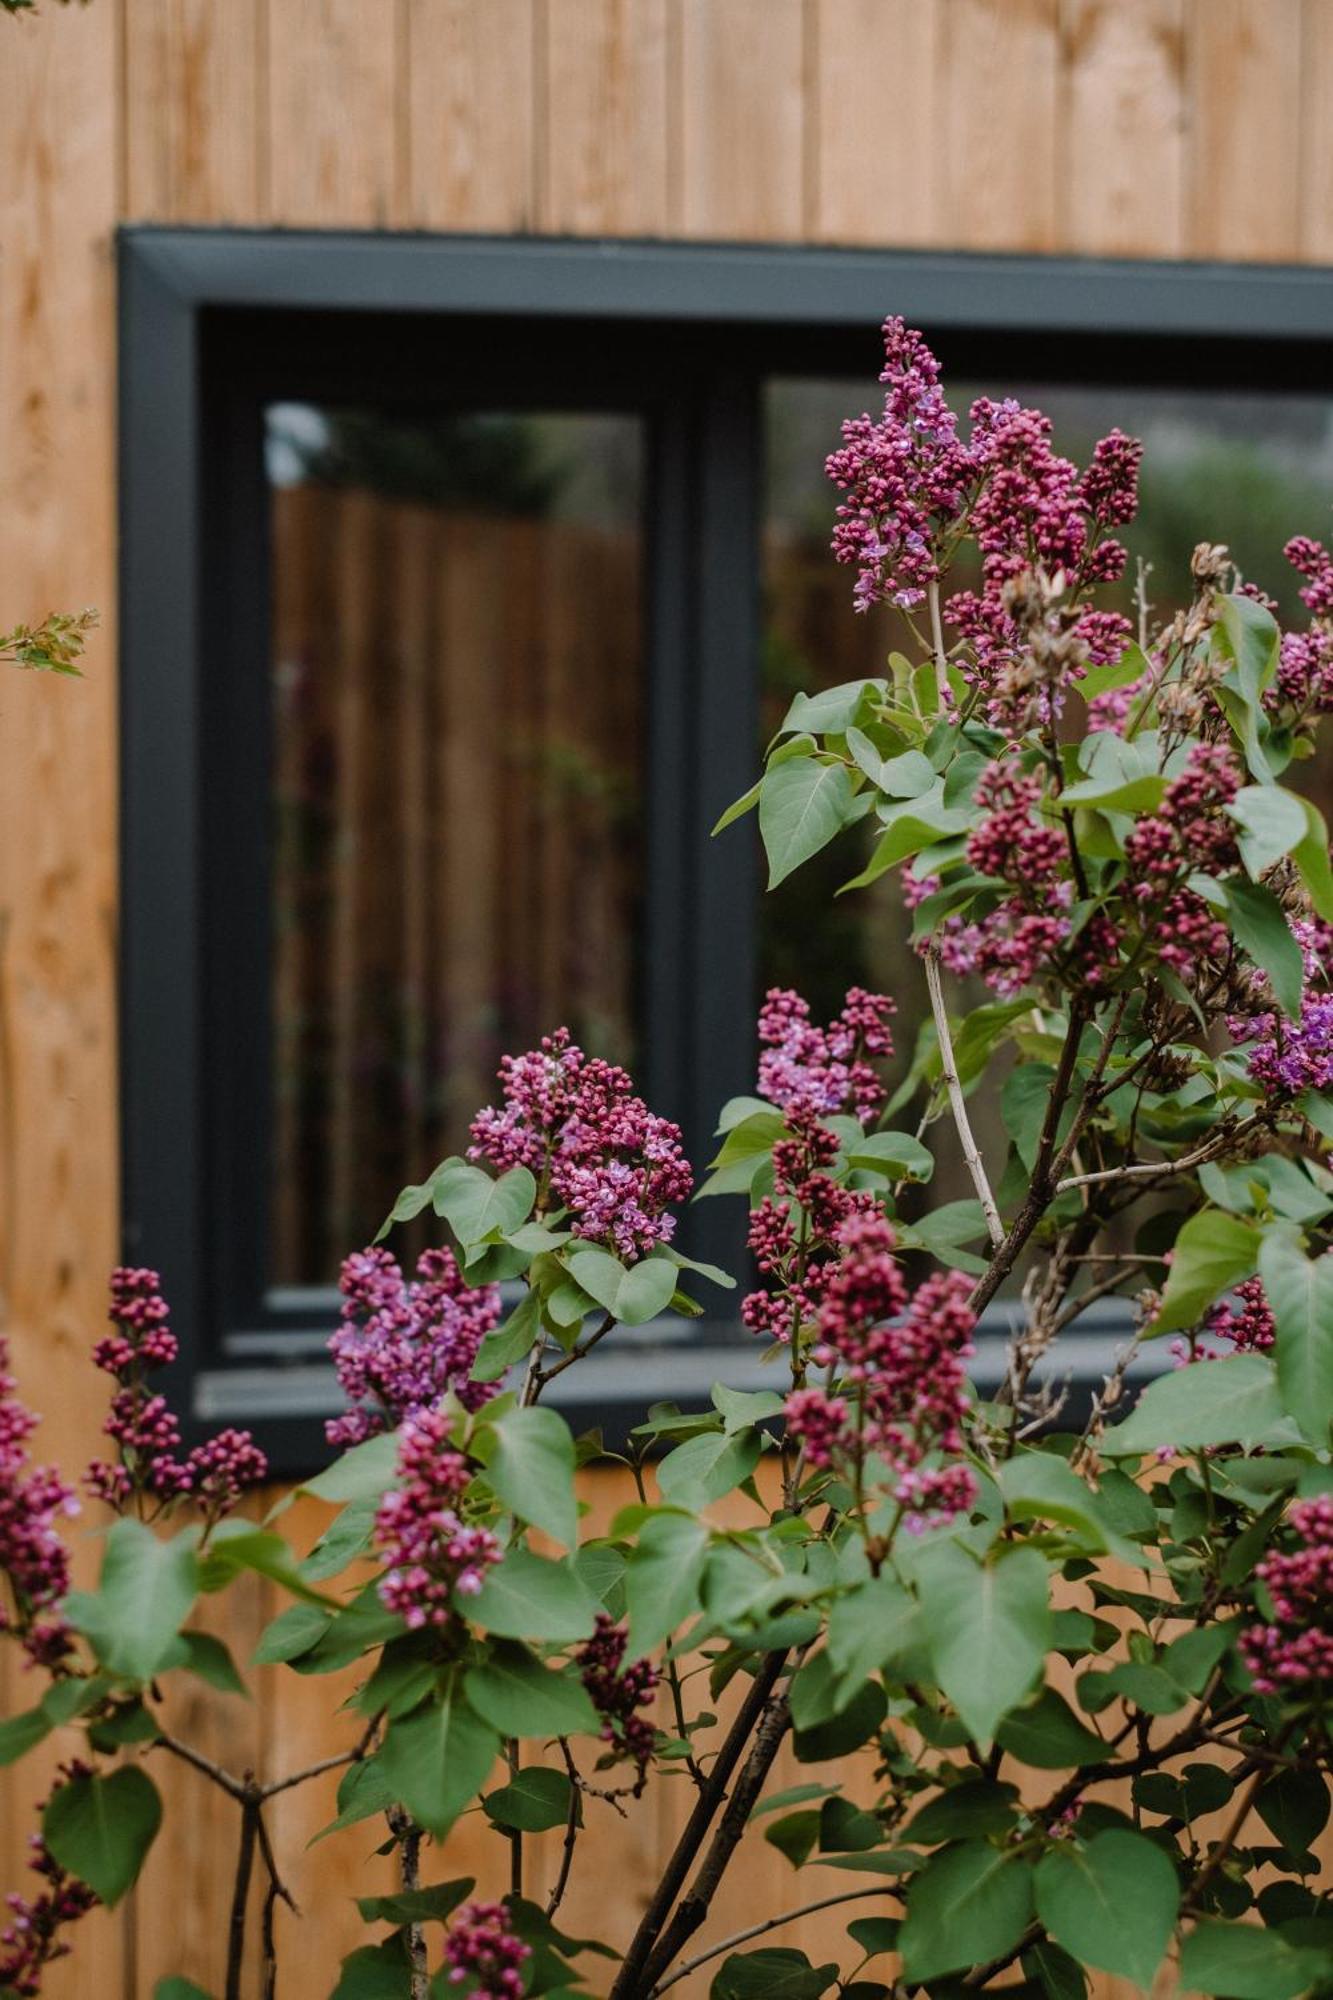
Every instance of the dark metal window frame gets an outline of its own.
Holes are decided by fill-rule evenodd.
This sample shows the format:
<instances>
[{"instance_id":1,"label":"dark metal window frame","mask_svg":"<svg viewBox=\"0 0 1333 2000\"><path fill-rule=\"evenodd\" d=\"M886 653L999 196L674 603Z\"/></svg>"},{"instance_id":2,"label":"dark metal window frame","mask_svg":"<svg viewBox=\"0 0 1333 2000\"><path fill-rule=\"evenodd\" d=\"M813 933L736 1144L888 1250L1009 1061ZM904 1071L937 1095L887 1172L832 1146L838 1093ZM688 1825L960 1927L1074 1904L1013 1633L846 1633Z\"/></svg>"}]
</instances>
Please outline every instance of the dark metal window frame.
<instances>
[{"instance_id":1,"label":"dark metal window frame","mask_svg":"<svg viewBox=\"0 0 1333 2000\"><path fill-rule=\"evenodd\" d=\"M878 323L890 309L927 328L950 368L976 376L1142 385L1333 388L1333 274L1321 270L722 245L129 228L120 237L123 1206L126 1254L163 1269L183 1344L176 1394L194 1424L249 1421L284 1472L315 1461L336 1392L319 1351L335 1305L329 1294L265 1292L255 1224L265 1133L266 683L234 663L267 655L266 521L259 440L264 402L286 397L621 409L643 414L650 435L649 542L646 1088L701 1147L720 1097L749 1083L756 874L752 840L708 841L707 827L750 775L757 722L761 384L774 374L850 373L874 383ZM699 1399L716 1376L755 1377L754 1345L708 1323L684 1337L639 1335L563 1378L579 1409L614 1426L652 1394ZM1112 1311L1087 1317L1074 1359L1085 1374L1099 1371L1122 1323ZM722 1216L692 1213L690 1243L707 1255Z\"/></svg>"}]
</instances>

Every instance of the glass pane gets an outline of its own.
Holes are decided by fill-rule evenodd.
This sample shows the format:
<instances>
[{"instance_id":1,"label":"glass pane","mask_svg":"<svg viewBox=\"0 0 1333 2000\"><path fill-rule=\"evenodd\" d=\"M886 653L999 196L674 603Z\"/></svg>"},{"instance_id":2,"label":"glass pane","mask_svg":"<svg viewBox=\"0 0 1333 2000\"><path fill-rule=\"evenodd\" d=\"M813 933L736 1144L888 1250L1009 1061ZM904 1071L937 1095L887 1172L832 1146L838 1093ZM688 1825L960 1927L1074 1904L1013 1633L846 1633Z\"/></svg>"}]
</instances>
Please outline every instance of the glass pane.
<instances>
[{"instance_id":1,"label":"glass pane","mask_svg":"<svg viewBox=\"0 0 1333 2000\"><path fill-rule=\"evenodd\" d=\"M369 1240L397 1191L464 1144L470 1115L492 1095L498 1058L566 1021L585 1047L632 1066L636 1056L642 812L642 480L640 423L630 416L483 413L407 420L370 410L281 405L267 413L273 583L272 1104L270 1275L277 1286L330 1282L343 1255Z\"/></svg>"},{"instance_id":2,"label":"glass pane","mask_svg":"<svg viewBox=\"0 0 1333 2000\"><path fill-rule=\"evenodd\" d=\"M1123 536L1132 551L1128 580L1103 596L1106 605L1130 610L1136 556L1150 563L1146 594L1160 613L1189 598L1189 558L1196 540L1225 542L1245 574L1278 599L1282 613L1298 624L1306 619L1281 547L1297 531L1327 537L1333 493L1333 400L1318 397L1059 386L1006 382L946 384L960 414L978 394L1014 395L1051 415L1057 447L1082 464L1096 439L1116 425L1145 440L1142 503L1138 520ZM776 380L768 390L766 410L765 637L762 725L765 742L779 724L792 693L881 673L889 650L917 651L898 614L881 605L860 616L852 609L853 570L837 566L828 549L836 497L822 470L843 418L881 405L874 383L834 380ZM860 868L864 838L852 834L825 851L762 901L760 983L799 986L822 1019L835 1011L848 984L860 983L898 998L897 1059L904 1064L927 1006L923 978L905 943L908 929L894 871L869 889L835 900L835 891ZM944 1157L932 1195L942 1202L972 1193L961 1160ZM983 1149L1002 1159L1004 1147L993 1100L973 1112ZM1314 766L1310 782L1328 809L1333 772ZM943 1153L951 1143L946 1120L935 1131ZM978 984L975 1001L992 997Z\"/></svg>"}]
</instances>

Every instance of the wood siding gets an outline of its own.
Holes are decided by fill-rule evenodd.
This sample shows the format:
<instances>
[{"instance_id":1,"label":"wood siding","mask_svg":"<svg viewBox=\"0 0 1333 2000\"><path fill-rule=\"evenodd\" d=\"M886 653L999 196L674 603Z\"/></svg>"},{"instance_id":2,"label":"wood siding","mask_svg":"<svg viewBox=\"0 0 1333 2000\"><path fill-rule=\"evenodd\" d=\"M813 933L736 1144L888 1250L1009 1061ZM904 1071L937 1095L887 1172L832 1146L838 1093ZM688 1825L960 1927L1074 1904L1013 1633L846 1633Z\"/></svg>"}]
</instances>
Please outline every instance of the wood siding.
<instances>
[{"instance_id":1,"label":"wood siding","mask_svg":"<svg viewBox=\"0 0 1333 2000\"><path fill-rule=\"evenodd\" d=\"M1320 261L1333 255L1333 0L94 0L85 8L47 3L38 17L0 21L0 626L93 601L104 614L81 684L5 675L0 683L0 1287L22 1384L47 1417L45 1452L75 1463L93 1448L102 1401L81 1358L98 1328L117 1236L115 558L113 233L118 220L699 236ZM50 1979L52 1999L147 2000L159 1973L181 1970L216 1990L231 1823L191 1772L160 1772L177 1818L126 1909L90 1922L77 1958ZM293 1885L306 1920L281 1916L290 1951L283 2000L322 2000L354 1932L349 1895L373 1885L372 1839L354 1836L302 1855ZM274 1771L325 1748L328 1686L266 1670L255 1705L192 1696L193 1719L218 1757ZM567 1904L571 1927L627 1929L682 1812L684 1786L659 1783L627 1823L604 1815L606 1865ZM785 1861L757 1840L715 1916L720 1933L791 1894ZM23 1838L45 1771L38 1756L3 1776L0 1887L21 1880ZM279 1833L298 1853L330 1803L322 1788L284 1800ZM242 1655L271 1608L259 1583L229 1614L228 1637ZM496 1884L482 1835L461 1831L444 1864ZM600 1516L620 1497L614 1479L591 1489ZM18 1698L18 1671L2 1660L0 1693Z\"/></svg>"}]
</instances>

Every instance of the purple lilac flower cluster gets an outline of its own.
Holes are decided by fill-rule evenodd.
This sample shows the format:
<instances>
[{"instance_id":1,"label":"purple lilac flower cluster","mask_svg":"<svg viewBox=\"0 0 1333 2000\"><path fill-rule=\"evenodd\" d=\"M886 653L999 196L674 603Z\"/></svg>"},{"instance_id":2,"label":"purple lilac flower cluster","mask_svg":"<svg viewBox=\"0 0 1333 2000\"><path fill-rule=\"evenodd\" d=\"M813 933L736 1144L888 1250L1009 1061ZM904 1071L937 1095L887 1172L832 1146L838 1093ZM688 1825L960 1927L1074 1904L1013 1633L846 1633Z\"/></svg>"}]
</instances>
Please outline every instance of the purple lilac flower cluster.
<instances>
[{"instance_id":1,"label":"purple lilac flower cluster","mask_svg":"<svg viewBox=\"0 0 1333 2000\"><path fill-rule=\"evenodd\" d=\"M34 1664L54 1666L70 1648L69 1634L59 1608L70 1587L69 1555L56 1527L59 1520L79 1513L76 1496L52 1468L31 1465L25 1445L40 1421L18 1398L15 1381L9 1373L8 1342L0 1334L0 1571L8 1581L13 1604L9 1609L0 1596L0 1633L13 1632Z\"/></svg>"},{"instance_id":2,"label":"purple lilac flower cluster","mask_svg":"<svg viewBox=\"0 0 1333 2000\"><path fill-rule=\"evenodd\" d=\"M176 1454L182 1440L178 1423L163 1394L148 1392L144 1377L175 1360L178 1351L158 1273L147 1268L119 1267L111 1274L109 1316L118 1331L101 1339L93 1349L94 1364L118 1383L104 1430L119 1447L115 1461L93 1460L85 1477L91 1491L120 1512L135 1495L146 1495L164 1503L189 1495L213 1522L233 1510L245 1491L267 1477L267 1461L248 1431L227 1427L180 1459Z\"/></svg>"},{"instance_id":3,"label":"purple lilac flower cluster","mask_svg":"<svg viewBox=\"0 0 1333 2000\"><path fill-rule=\"evenodd\" d=\"M814 1467L862 1465L872 1453L888 1467L890 1495L904 1512L905 1525L914 1531L969 1510L978 1489L972 1471L961 1459L966 1388L964 1364L971 1353L975 1317L967 1303L971 1287L961 1272L930 1276L910 1298L894 1250L894 1232L880 1216L850 1218L838 1232L844 1258L831 1279L819 1313L819 1342L813 1353L815 1364L839 1371L834 1387L797 1389L786 1400L788 1427ZM945 1463L927 1464L937 1454Z\"/></svg>"},{"instance_id":4,"label":"purple lilac flower cluster","mask_svg":"<svg viewBox=\"0 0 1333 2000\"><path fill-rule=\"evenodd\" d=\"M6 1898L11 1918L0 1936L0 1992L30 1999L40 1993L44 1968L71 1951L59 1933L88 1913L100 1901L94 1892L78 1879L66 1873L52 1857L39 1833L29 1835L30 1866L48 1885L33 1900L12 1892ZM60 1776L66 1780L88 1775L89 1767L76 1761L60 1767ZM40 1817L47 1802L43 1800L36 1809Z\"/></svg>"},{"instance_id":5,"label":"purple lilac flower cluster","mask_svg":"<svg viewBox=\"0 0 1333 2000\"><path fill-rule=\"evenodd\" d=\"M1240 1651L1260 1693L1279 1694L1307 1687L1326 1686L1333 1677L1333 1497L1323 1495L1294 1505L1287 1519L1301 1542L1297 1549L1272 1551L1256 1566L1256 1575L1266 1589L1275 1613L1274 1622L1251 1625L1240 1635Z\"/></svg>"},{"instance_id":6,"label":"purple lilac flower cluster","mask_svg":"<svg viewBox=\"0 0 1333 2000\"><path fill-rule=\"evenodd\" d=\"M490 1530L464 1523L457 1506L471 1475L467 1460L450 1443L450 1422L442 1412L427 1408L404 1420L396 1460L401 1484L384 1495L376 1514L375 1537L388 1569L380 1584L380 1596L387 1609L403 1618L409 1629L444 1628L451 1621L453 1593L471 1597L481 1589L487 1568L499 1560L502 1549Z\"/></svg>"},{"instance_id":7,"label":"purple lilac flower cluster","mask_svg":"<svg viewBox=\"0 0 1333 2000\"><path fill-rule=\"evenodd\" d=\"M1199 1333L1172 1343L1172 1354L1177 1367L1236 1353L1269 1352L1275 1345L1276 1325L1261 1279L1256 1276L1240 1282L1234 1289L1234 1301L1224 1300L1211 1308L1204 1322L1201 1334L1225 1341L1227 1345L1221 1349L1206 1345Z\"/></svg>"},{"instance_id":8,"label":"purple lilac flower cluster","mask_svg":"<svg viewBox=\"0 0 1333 2000\"><path fill-rule=\"evenodd\" d=\"M878 421L865 414L842 425L843 446L827 459L828 476L847 497L838 507L832 547L837 561L859 568L854 600L859 611L882 601L910 610L940 581L953 546L968 533L982 553L983 589L951 598L949 617L975 650L975 677L988 687L1014 654L1019 636L1005 588L1035 563L1051 575L1061 574L1075 597L1124 573L1125 549L1104 531L1135 518L1141 445L1115 430L1099 442L1085 473L1052 450L1050 419L1013 401L983 398L972 404L970 439L960 441L957 417L941 391L939 364L920 334L895 317L885 321L884 411ZM1118 658L1129 636L1129 624L1121 615L1085 608L1075 623L1076 653L1084 665Z\"/></svg>"},{"instance_id":9,"label":"purple lilac flower cluster","mask_svg":"<svg viewBox=\"0 0 1333 2000\"><path fill-rule=\"evenodd\" d=\"M443 1950L448 1983L461 1985L466 1979L472 1982L471 1990L478 2000L520 2000L524 1990L524 1968L532 1949L512 1932L504 1905L475 1903L464 1906L452 1923Z\"/></svg>"},{"instance_id":10,"label":"purple lilac flower cluster","mask_svg":"<svg viewBox=\"0 0 1333 2000\"><path fill-rule=\"evenodd\" d=\"M1284 1020L1272 1011L1261 1013L1241 1025L1245 1039L1255 1038L1246 1058L1249 1075L1271 1098L1286 1101L1309 1088L1321 1092L1333 1088L1333 994L1322 992L1305 995L1299 1021Z\"/></svg>"},{"instance_id":11,"label":"purple lilac flower cluster","mask_svg":"<svg viewBox=\"0 0 1333 2000\"><path fill-rule=\"evenodd\" d=\"M649 1111L625 1070L584 1054L563 1027L544 1039L538 1050L502 1060L503 1104L482 1109L472 1124L469 1156L503 1171L522 1164L538 1178L540 1207L550 1194L568 1210L573 1233L603 1244L628 1262L636 1260L673 1235L676 1222L668 1207L689 1198L694 1178L682 1150L680 1128Z\"/></svg>"},{"instance_id":12,"label":"purple lilac flower cluster","mask_svg":"<svg viewBox=\"0 0 1333 2000\"><path fill-rule=\"evenodd\" d=\"M850 1109L865 1125L878 1115L888 1095L869 1059L892 1056L893 1042L889 1022L897 1007L891 998L855 987L848 990L842 1011L826 1030L811 1024L809 1003L792 990L772 988L767 993L757 1021L761 1052L758 1077L759 1094L788 1112L827 1117Z\"/></svg>"},{"instance_id":13,"label":"purple lilac flower cluster","mask_svg":"<svg viewBox=\"0 0 1333 2000\"><path fill-rule=\"evenodd\" d=\"M603 1611L598 1613L595 1632L578 1654L582 1682L603 1721L601 1735L617 1755L633 1761L636 1767L635 1795L642 1791L654 1747L655 1733L651 1720L637 1712L651 1705L660 1677L647 1657L625 1663L627 1629Z\"/></svg>"},{"instance_id":14,"label":"purple lilac flower cluster","mask_svg":"<svg viewBox=\"0 0 1333 2000\"><path fill-rule=\"evenodd\" d=\"M449 1248L430 1248L418 1260L414 1279L409 1282L395 1257L382 1247L353 1254L343 1264L340 1281L343 1301L339 1326L328 1343L339 1382L351 1407L325 1425L329 1441L337 1446L351 1446L398 1424L452 1391L467 1409L476 1409L496 1392L493 1387L468 1380L482 1339L499 1322L501 1297L497 1286L468 1287Z\"/></svg>"},{"instance_id":15,"label":"purple lilac flower cluster","mask_svg":"<svg viewBox=\"0 0 1333 2000\"><path fill-rule=\"evenodd\" d=\"M1017 759L1006 759L987 768L977 786L977 803L989 815L968 838L968 859L979 872L1011 884L1013 893L980 918L969 920L957 915L945 920L936 940L942 964L959 976L976 973L997 993L1007 998L1032 982L1065 942L1071 925L1066 910L1073 896L1070 882L1060 879L1067 851L1064 837L1036 816L1042 792L1040 777L1024 774ZM913 886L912 901L932 887L931 880Z\"/></svg>"},{"instance_id":16,"label":"purple lilac flower cluster","mask_svg":"<svg viewBox=\"0 0 1333 2000\"><path fill-rule=\"evenodd\" d=\"M1288 560L1307 580L1299 594L1313 615L1307 632L1285 634L1281 642L1278 671L1267 699L1271 708L1288 707L1301 720L1333 711L1333 554L1315 539L1303 536L1291 539L1284 550Z\"/></svg>"}]
</instances>

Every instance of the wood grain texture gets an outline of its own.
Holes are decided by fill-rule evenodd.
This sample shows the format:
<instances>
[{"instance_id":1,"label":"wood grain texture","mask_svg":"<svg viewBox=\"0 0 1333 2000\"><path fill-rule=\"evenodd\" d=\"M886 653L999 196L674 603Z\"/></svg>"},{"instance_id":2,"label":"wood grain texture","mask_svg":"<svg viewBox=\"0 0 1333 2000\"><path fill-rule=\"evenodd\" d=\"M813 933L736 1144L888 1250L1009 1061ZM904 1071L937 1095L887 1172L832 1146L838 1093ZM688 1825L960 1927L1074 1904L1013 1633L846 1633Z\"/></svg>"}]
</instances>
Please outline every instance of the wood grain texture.
<instances>
[{"instance_id":1,"label":"wood grain texture","mask_svg":"<svg viewBox=\"0 0 1333 2000\"><path fill-rule=\"evenodd\" d=\"M535 227L534 0L407 0L406 35L407 222L411 227L519 232Z\"/></svg>"},{"instance_id":2,"label":"wood grain texture","mask_svg":"<svg viewBox=\"0 0 1333 2000\"><path fill-rule=\"evenodd\" d=\"M1299 254L1301 206L1301 139L1299 118L1303 0L1189 0L1190 136L1186 247L1190 256L1264 260L1287 260Z\"/></svg>"},{"instance_id":3,"label":"wood grain texture","mask_svg":"<svg viewBox=\"0 0 1333 2000\"><path fill-rule=\"evenodd\" d=\"M266 212L262 185L264 84L261 0L228 0L224 7L211 0L124 0L125 210L128 217L181 222L249 222Z\"/></svg>"},{"instance_id":4,"label":"wood grain texture","mask_svg":"<svg viewBox=\"0 0 1333 2000\"><path fill-rule=\"evenodd\" d=\"M543 139L538 188L538 226L557 233L661 235L668 224L668 0L540 0L544 101L539 126Z\"/></svg>"},{"instance_id":5,"label":"wood grain texture","mask_svg":"<svg viewBox=\"0 0 1333 2000\"><path fill-rule=\"evenodd\" d=\"M1300 259L1315 262L1333 262L1333 0L1303 0L1302 85L1300 112L1302 143L1301 170Z\"/></svg>"},{"instance_id":6,"label":"wood grain texture","mask_svg":"<svg viewBox=\"0 0 1333 2000\"><path fill-rule=\"evenodd\" d=\"M1063 0L1061 19L1061 155L1058 174L1061 242L1082 251L1121 255L1180 256L1185 246L1186 126L1184 0Z\"/></svg>"},{"instance_id":7,"label":"wood grain texture","mask_svg":"<svg viewBox=\"0 0 1333 2000\"><path fill-rule=\"evenodd\" d=\"M814 153L812 233L823 241L893 245L929 245L938 240L938 203L941 0L816 0L811 87L810 143Z\"/></svg>"},{"instance_id":8,"label":"wood grain texture","mask_svg":"<svg viewBox=\"0 0 1333 2000\"><path fill-rule=\"evenodd\" d=\"M386 227L402 220L403 128L398 87L403 55L403 14L398 0L368 6L365 0L267 0L268 105L266 130L272 220L288 226Z\"/></svg>"},{"instance_id":9,"label":"wood grain texture","mask_svg":"<svg viewBox=\"0 0 1333 2000\"><path fill-rule=\"evenodd\" d=\"M946 0L943 17L941 116L935 127L940 193L938 242L947 246L1037 251L1054 249L1058 238L1057 143L1060 122L1058 0Z\"/></svg>"},{"instance_id":10,"label":"wood grain texture","mask_svg":"<svg viewBox=\"0 0 1333 2000\"><path fill-rule=\"evenodd\" d=\"M38 21L2 21L6 110L0 129L0 626L97 603L105 622L90 644L83 682L0 669L0 734L5 768L0 793L0 1298L20 1389L46 1419L33 1449L73 1470L96 1449L105 1400L86 1356L105 1315L105 1275L116 1254L118 1228L114 940L115 923L114 344L112 248L119 150L115 12L103 7L45 10ZM49 1786L56 1745L31 1756L0 1785L3 1887L32 1888L25 1847L34 1804ZM108 2000L124 1990L124 1916L98 1914L85 1933ZM52 2000L88 1993L87 1982L61 1965L47 1985ZM33 1679L11 1665L8 1693L25 1708L38 1698ZM77 1576L86 1583L97 1561L96 1544L76 1539Z\"/></svg>"},{"instance_id":11,"label":"wood grain texture","mask_svg":"<svg viewBox=\"0 0 1333 2000\"><path fill-rule=\"evenodd\" d=\"M805 121L803 0L679 0L681 37L672 216L673 232L722 238L797 239L805 227Z\"/></svg>"}]
</instances>

